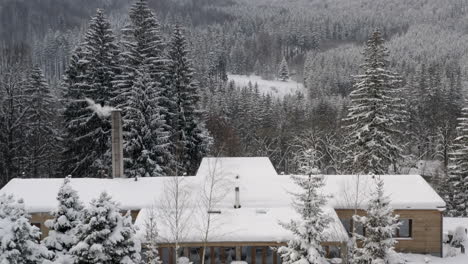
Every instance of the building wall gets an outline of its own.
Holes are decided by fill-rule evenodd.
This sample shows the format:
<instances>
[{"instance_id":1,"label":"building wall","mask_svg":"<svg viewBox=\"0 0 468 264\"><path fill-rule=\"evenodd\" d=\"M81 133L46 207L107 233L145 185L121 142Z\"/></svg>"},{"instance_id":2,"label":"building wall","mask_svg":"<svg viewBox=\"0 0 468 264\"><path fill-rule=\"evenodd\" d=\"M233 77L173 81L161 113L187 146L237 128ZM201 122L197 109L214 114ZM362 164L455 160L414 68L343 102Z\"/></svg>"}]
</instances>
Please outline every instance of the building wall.
<instances>
[{"instance_id":1,"label":"building wall","mask_svg":"<svg viewBox=\"0 0 468 264\"><path fill-rule=\"evenodd\" d=\"M280 246L285 246L287 243L269 242L258 242L247 241L243 242L209 242L205 245L202 243L183 243L179 244L178 255L188 257L193 264L201 264L201 260L203 255L203 249L206 245L205 260L206 264L224 263L228 264L234 261L244 261L250 264L282 264L281 258L274 249ZM158 249L160 258L164 264L176 264L174 244L158 244ZM346 254L347 250L346 243L340 242L325 242L321 244L328 255L333 247L335 253L346 258ZM145 250L145 244L142 249ZM346 264L345 258L343 263Z\"/></svg>"},{"instance_id":2,"label":"building wall","mask_svg":"<svg viewBox=\"0 0 468 264\"><path fill-rule=\"evenodd\" d=\"M442 241L443 223L442 212L435 210L395 210L395 214L399 215L401 219L412 219L412 233L411 238L398 238L397 241L396 250L402 252L426 254L430 254L440 256L442 256ZM354 210L344 209L335 209L340 219L351 218L354 213ZM365 215L365 211L359 210L358 215Z\"/></svg>"},{"instance_id":3,"label":"building wall","mask_svg":"<svg viewBox=\"0 0 468 264\"><path fill-rule=\"evenodd\" d=\"M40 228L41 234L41 239L43 239L48 236L49 230L45 225L44 222L47 220L52 218L52 216L48 213L32 213L31 216L30 223ZM130 212L132 219L133 222L135 222L137 215L138 217L139 210L132 210ZM122 212L123 215L127 212Z\"/></svg>"}]
</instances>

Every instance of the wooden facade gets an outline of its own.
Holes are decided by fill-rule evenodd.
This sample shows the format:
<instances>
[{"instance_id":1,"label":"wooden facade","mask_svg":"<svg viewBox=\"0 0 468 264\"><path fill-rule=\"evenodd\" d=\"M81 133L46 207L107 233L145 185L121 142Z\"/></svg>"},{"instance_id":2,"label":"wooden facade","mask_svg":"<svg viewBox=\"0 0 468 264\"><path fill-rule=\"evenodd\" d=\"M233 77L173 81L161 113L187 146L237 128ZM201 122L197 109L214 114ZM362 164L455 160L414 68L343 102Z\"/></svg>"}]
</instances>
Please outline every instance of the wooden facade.
<instances>
[{"instance_id":1,"label":"wooden facade","mask_svg":"<svg viewBox=\"0 0 468 264\"><path fill-rule=\"evenodd\" d=\"M411 233L409 237L399 238L395 238L398 242L395 249L400 252L427 254L442 256L442 249L443 219L443 212L438 210L395 210L395 214L399 215L401 219L406 219L410 220L411 225L409 229ZM346 219L350 219L354 214L354 210L346 209L336 209L337 214L341 220ZM361 210L357 210L359 215L365 215L365 211Z\"/></svg>"},{"instance_id":2,"label":"wooden facade","mask_svg":"<svg viewBox=\"0 0 468 264\"><path fill-rule=\"evenodd\" d=\"M203 249L206 245L205 260L205 264L211 264L224 263L228 264L232 261L244 261L250 264L281 264L281 258L274 249L287 244L286 243L268 242L255 242L248 241L244 242L211 242L206 244L202 243L180 243L178 253L180 257L187 257L195 264L200 264L203 254ZM327 253L327 257L341 257L346 260L347 246L345 242L324 242L322 245ZM164 264L175 264L175 255L174 244L159 244L158 247L160 258Z\"/></svg>"}]
</instances>

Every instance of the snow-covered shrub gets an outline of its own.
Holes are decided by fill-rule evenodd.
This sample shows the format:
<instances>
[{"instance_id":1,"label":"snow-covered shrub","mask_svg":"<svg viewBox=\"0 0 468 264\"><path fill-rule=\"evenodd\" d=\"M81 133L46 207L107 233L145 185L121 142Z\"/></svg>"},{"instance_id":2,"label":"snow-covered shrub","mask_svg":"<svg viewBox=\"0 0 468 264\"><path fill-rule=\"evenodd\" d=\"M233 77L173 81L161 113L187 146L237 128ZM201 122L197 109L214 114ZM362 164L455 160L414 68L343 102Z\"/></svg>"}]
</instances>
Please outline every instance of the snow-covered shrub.
<instances>
[{"instance_id":1,"label":"snow-covered shrub","mask_svg":"<svg viewBox=\"0 0 468 264\"><path fill-rule=\"evenodd\" d=\"M177 261L177 264L192 264L192 262L190 262L189 258L185 257L179 257Z\"/></svg>"},{"instance_id":2,"label":"snow-covered shrub","mask_svg":"<svg viewBox=\"0 0 468 264\"><path fill-rule=\"evenodd\" d=\"M46 221L45 224L49 229L49 235L43 240L44 245L56 255L56 258L65 259L67 257L59 257L63 255L66 256L71 247L76 244L76 226L80 223L80 219L83 208L83 206L79 200L77 192L70 187L70 178L65 178L63 184L58 192L57 199L59 204L57 209L56 209L50 214L53 218Z\"/></svg>"},{"instance_id":3,"label":"snow-covered shrub","mask_svg":"<svg viewBox=\"0 0 468 264\"><path fill-rule=\"evenodd\" d=\"M457 226L454 233L453 231L453 236L450 244L454 247L460 247L464 245L465 241L467 241L467 235L466 228L462 226L458 226L458 228Z\"/></svg>"},{"instance_id":4,"label":"snow-covered shrub","mask_svg":"<svg viewBox=\"0 0 468 264\"><path fill-rule=\"evenodd\" d=\"M41 236L40 230L36 227L31 225L29 221L30 216L26 212L23 200L19 199L17 202L13 196L2 195L0 198L0 264L33 264L42 263L47 259L52 258L52 254L43 245L39 244L40 234Z\"/></svg>"},{"instance_id":5,"label":"snow-covered shrub","mask_svg":"<svg viewBox=\"0 0 468 264\"><path fill-rule=\"evenodd\" d=\"M109 264L114 263L137 264L141 259L140 255L141 247L140 241L135 236L136 231L132 223L131 215L128 213L124 216L121 215L118 206L107 193L103 192L98 199L94 199L91 203L89 207L84 210L81 223L77 227L77 231L76 236L79 242L70 249L70 253L75 256L77 263L98 263Z\"/></svg>"}]
</instances>

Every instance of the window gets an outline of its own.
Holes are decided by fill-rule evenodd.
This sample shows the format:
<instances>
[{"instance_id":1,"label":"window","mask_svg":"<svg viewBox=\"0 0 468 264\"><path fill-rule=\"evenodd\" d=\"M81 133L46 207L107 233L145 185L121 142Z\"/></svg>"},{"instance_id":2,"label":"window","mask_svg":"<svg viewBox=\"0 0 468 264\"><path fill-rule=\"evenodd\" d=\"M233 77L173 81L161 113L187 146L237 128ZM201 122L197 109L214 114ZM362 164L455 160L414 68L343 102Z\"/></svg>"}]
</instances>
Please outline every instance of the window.
<instances>
[{"instance_id":1,"label":"window","mask_svg":"<svg viewBox=\"0 0 468 264\"><path fill-rule=\"evenodd\" d=\"M360 222L359 224L352 219L350 218L345 218L340 220L346 230L351 237L353 229L354 228L355 228L355 232L361 235L364 235L365 233L365 229Z\"/></svg>"},{"instance_id":2,"label":"window","mask_svg":"<svg viewBox=\"0 0 468 264\"><path fill-rule=\"evenodd\" d=\"M31 225L32 225L40 229L41 229L41 224L39 223L31 223Z\"/></svg>"},{"instance_id":3,"label":"window","mask_svg":"<svg viewBox=\"0 0 468 264\"><path fill-rule=\"evenodd\" d=\"M412 219L400 219L399 221L400 225L398 229L396 231L395 237L398 238L408 238L412 237Z\"/></svg>"},{"instance_id":4,"label":"window","mask_svg":"<svg viewBox=\"0 0 468 264\"><path fill-rule=\"evenodd\" d=\"M350 218L343 218L345 219L340 219L341 222L348 233L350 234L352 230L351 225L352 227L352 219Z\"/></svg>"}]
</instances>

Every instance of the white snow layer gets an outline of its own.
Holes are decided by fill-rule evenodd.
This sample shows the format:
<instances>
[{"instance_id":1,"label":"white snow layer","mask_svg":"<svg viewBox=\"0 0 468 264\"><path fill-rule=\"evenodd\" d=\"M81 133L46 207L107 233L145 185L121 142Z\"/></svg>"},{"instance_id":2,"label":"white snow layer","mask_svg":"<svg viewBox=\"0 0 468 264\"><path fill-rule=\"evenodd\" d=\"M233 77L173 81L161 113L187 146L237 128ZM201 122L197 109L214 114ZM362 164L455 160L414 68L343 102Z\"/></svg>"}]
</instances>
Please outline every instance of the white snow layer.
<instances>
[{"instance_id":1,"label":"white snow layer","mask_svg":"<svg viewBox=\"0 0 468 264\"><path fill-rule=\"evenodd\" d=\"M205 176L213 171L229 180L230 190L219 203L219 208L232 208L235 200L235 187L240 187L240 202L243 208L278 208L289 207L291 203L290 191L299 191L288 175L278 175L268 158L204 158L196 176L184 176L184 183L194 189L191 194L194 201L200 193L195 190L204 184ZM88 204L93 198L97 198L101 192L105 191L120 203L122 209L127 210L146 208L157 204L164 191L165 186L172 177L156 177L152 178L140 178L136 181L132 178L109 179L87 178L71 178L71 185L78 193L84 204ZM420 175L382 175L385 185L385 194L390 196L391 206L395 209L441 209L446 204ZM338 209L354 208L357 199L358 208L366 208L370 191L375 187L373 176L365 175L360 176L352 175L325 175L325 185L323 193L334 196L330 199L329 206ZM48 212L56 208L57 203L56 196L64 179L21 179L17 178L10 181L5 187L0 190L0 194L13 194L18 198L23 198L28 212Z\"/></svg>"},{"instance_id":2,"label":"white snow layer","mask_svg":"<svg viewBox=\"0 0 468 264\"><path fill-rule=\"evenodd\" d=\"M242 242L246 241L265 242L272 242L270 241L282 242L287 241L293 238L292 233L280 226L280 222L288 223L292 219L298 219L299 215L290 207L259 209L244 207L238 209L220 209L221 213L212 216L212 226L209 232L209 242ZM348 241L349 237L345 229L341 223L335 211L331 208L324 208L324 212L332 218L330 225L325 229L324 236L327 242L343 242ZM182 236L182 240L188 243L202 241L204 228L207 220L199 216L196 210L191 217L189 222L185 224L185 229L191 230ZM145 222L147 221L150 209L144 209L140 211L135 223L138 228L138 236L144 241L145 227ZM159 243L167 243L171 241L171 233L168 227L159 223L158 226L158 235Z\"/></svg>"},{"instance_id":3,"label":"white snow layer","mask_svg":"<svg viewBox=\"0 0 468 264\"><path fill-rule=\"evenodd\" d=\"M251 83L253 87L257 83L260 94L269 94L275 97L284 97L285 95L294 94L297 92L302 92L300 93L306 94L303 84L297 82L292 80L285 81L275 80L263 80L260 76L252 75L228 75L228 81L234 81L237 87L247 87Z\"/></svg>"}]
</instances>

